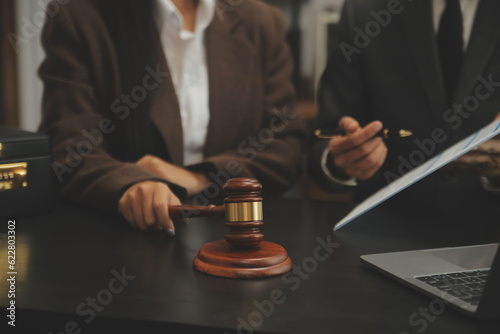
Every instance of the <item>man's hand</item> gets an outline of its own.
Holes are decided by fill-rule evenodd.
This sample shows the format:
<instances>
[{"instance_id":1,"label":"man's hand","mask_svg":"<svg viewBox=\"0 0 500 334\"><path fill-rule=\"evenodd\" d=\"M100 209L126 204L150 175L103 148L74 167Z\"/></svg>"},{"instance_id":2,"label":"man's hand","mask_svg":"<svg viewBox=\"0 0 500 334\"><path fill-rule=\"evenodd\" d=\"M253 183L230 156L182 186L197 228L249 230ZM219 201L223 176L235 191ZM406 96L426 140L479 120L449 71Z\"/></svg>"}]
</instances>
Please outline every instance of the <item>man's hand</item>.
<instances>
[{"instance_id":1,"label":"man's hand","mask_svg":"<svg viewBox=\"0 0 500 334\"><path fill-rule=\"evenodd\" d=\"M202 191L207 187L210 181L208 177L204 174L193 172L165 161L155 156L150 155L146 155L136 162L137 165L165 180L176 184L186 189L189 196L193 195Z\"/></svg>"},{"instance_id":2,"label":"man's hand","mask_svg":"<svg viewBox=\"0 0 500 334\"><path fill-rule=\"evenodd\" d=\"M500 139L498 136L485 142L469 152L458 158L449 164L445 169L455 169L472 170L483 176L500 179Z\"/></svg>"},{"instance_id":3,"label":"man's hand","mask_svg":"<svg viewBox=\"0 0 500 334\"><path fill-rule=\"evenodd\" d=\"M151 229L164 230L171 235L175 235L175 228L172 220L169 216L168 205L181 205L180 201L165 183L153 181L144 181L131 186L122 196L119 202L119 210L130 225L144 231Z\"/></svg>"},{"instance_id":4,"label":"man's hand","mask_svg":"<svg viewBox=\"0 0 500 334\"><path fill-rule=\"evenodd\" d=\"M447 165L444 169L452 170L454 169L471 170L476 172L482 176L485 176L492 179L500 179L500 136L496 136L480 145ZM494 120L500 120L500 113Z\"/></svg>"},{"instance_id":5,"label":"man's hand","mask_svg":"<svg viewBox=\"0 0 500 334\"><path fill-rule=\"evenodd\" d=\"M339 123L339 129L345 131L346 136L340 136L332 138L327 146L330 153L333 166L329 167L337 174L342 173L344 178L349 177L354 177L361 180L365 180L370 178L378 171L385 161L387 154L387 148L382 138L375 135L382 129L382 123L376 120L362 128L356 120L350 117L343 117Z\"/></svg>"}]
</instances>

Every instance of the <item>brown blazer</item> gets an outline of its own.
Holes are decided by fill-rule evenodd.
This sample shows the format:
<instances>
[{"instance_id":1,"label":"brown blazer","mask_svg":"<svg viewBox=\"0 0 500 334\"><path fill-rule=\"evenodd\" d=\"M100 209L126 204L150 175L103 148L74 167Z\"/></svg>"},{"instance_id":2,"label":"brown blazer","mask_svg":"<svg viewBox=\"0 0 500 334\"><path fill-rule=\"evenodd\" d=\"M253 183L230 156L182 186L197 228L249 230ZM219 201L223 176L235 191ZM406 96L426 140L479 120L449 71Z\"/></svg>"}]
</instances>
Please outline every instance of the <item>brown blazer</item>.
<instances>
[{"instance_id":1,"label":"brown blazer","mask_svg":"<svg viewBox=\"0 0 500 334\"><path fill-rule=\"evenodd\" d=\"M257 178L263 185L264 193L279 194L289 188L298 178L305 135L303 124L294 107L294 90L290 81L292 66L289 50L285 41L285 28L280 14L276 9L256 0L246 0L232 10L216 14L206 33L206 42L209 76L210 121L205 149L204 167L208 164L214 173L228 173L231 177L248 176ZM46 58L41 66L39 74L44 83L43 116L40 131L51 136L53 143L54 171L60 184L60 193L64 198L82 205L115 211L122 192L132 184L158 178L134 164L114 158L120 147L107 141L105 135L101 143L99 133L111 132L120 125L105 117L110 108L119 113L118 104L109 104L122 94L120 86L120 75L115 47L98 8L92 0L75 0L60 6L60 12L46 23L42 37ZM145 71L149 78L145 86L159 85L151 90L151 118L168 152L163 158L181 166L183 158L181 121L177 99L159 40L156 49L158 64ZM170 184L178 194L182 193L176 186Z\"/></svg>"}]
</instances>

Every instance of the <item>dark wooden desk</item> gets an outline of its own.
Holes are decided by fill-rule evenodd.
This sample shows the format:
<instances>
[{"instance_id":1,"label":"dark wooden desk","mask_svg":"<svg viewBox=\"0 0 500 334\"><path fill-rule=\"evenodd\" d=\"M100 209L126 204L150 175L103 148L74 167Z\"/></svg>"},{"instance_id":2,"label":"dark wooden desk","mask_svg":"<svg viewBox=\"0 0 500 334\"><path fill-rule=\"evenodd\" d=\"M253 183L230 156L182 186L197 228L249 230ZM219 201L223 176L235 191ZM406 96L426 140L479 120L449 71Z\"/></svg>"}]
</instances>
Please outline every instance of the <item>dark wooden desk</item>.
<instances>
[{"instance_id":1,"label":"dark wooden desk","mask_svg":"<svg viewBox=\"0 0 500 334\"><path fill-rule=\"evenodd\" d=\"M358 256L368 253L491 242L498 242L499 229L476 225L466 228L456 221L450 222L438 217L436 221L449 230L431 228L437 222L410 217L378 207L333 235L332 225L347 212L347 208L329 203L315 203L284 199L264 202L265 230L267 240L279 243L287 249L298 269L284 276L257 280L235 280L212 277L193 271L191 264L200 247L205 243L222 238L226 230L221 220L194 220L189 224L177 224L177 238L170 239L161 233L135 231L112 217L61 206L50 214L18 218L16 224L17 242L16 333L188 333L384 333L500 333L500 322L483 323L467 318L447 308L439 315L415 316L416 312L429 308L430 299L362 265ZM0 300L2 329L6 325L5 308L8 302L6 290L6 243L3 237L1 247ZM91 303L95 299L95 318L91 319ZM2 233L6 233L6 222L2 221ZM120 283L116 276L127 275Z\"/></svg>"}]
</instances>

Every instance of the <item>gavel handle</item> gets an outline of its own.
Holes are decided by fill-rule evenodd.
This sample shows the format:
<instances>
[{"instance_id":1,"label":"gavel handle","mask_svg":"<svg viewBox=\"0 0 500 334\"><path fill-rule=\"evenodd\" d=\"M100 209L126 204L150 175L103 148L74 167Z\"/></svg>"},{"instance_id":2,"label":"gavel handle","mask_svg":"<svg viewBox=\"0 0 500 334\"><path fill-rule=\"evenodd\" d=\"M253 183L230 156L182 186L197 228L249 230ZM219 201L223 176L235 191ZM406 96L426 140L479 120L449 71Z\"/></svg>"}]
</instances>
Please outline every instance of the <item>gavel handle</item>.
<instances>
[{"instance_id":1,"label":"gavel handle","mask_svg":"<svg viewBox=\"0 0 500 334\"><path fill-rule=\"evenodd\" d=\"M169 206L169 214L171 218L176 220L180 220L188 218L205 217L225 217L225 205L217 206L213 205L205 206L198 206L182 205L177 206Z\"/></svg>"}]
</instances>

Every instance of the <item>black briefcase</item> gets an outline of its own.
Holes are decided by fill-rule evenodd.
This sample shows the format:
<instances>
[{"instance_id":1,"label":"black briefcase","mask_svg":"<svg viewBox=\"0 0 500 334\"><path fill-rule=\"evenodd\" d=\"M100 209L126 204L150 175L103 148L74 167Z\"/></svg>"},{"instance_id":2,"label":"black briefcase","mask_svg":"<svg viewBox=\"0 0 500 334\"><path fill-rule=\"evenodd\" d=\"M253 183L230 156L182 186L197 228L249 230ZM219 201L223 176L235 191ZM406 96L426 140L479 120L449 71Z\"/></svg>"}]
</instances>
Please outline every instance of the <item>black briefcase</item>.
<instances>
[{"instance_id":1,"label":"black briefcase","mask_svg":"<svg viewBox=\"0 0 500 334\"><path fill-rule=\"evenodd\" d=\"M51 170L51 163L50 144L48 136L6 127L0 125L0 217L12 219L22 215L48 211L52 208L54 200L54 174Z\"/></svg>"}]
</instances>

